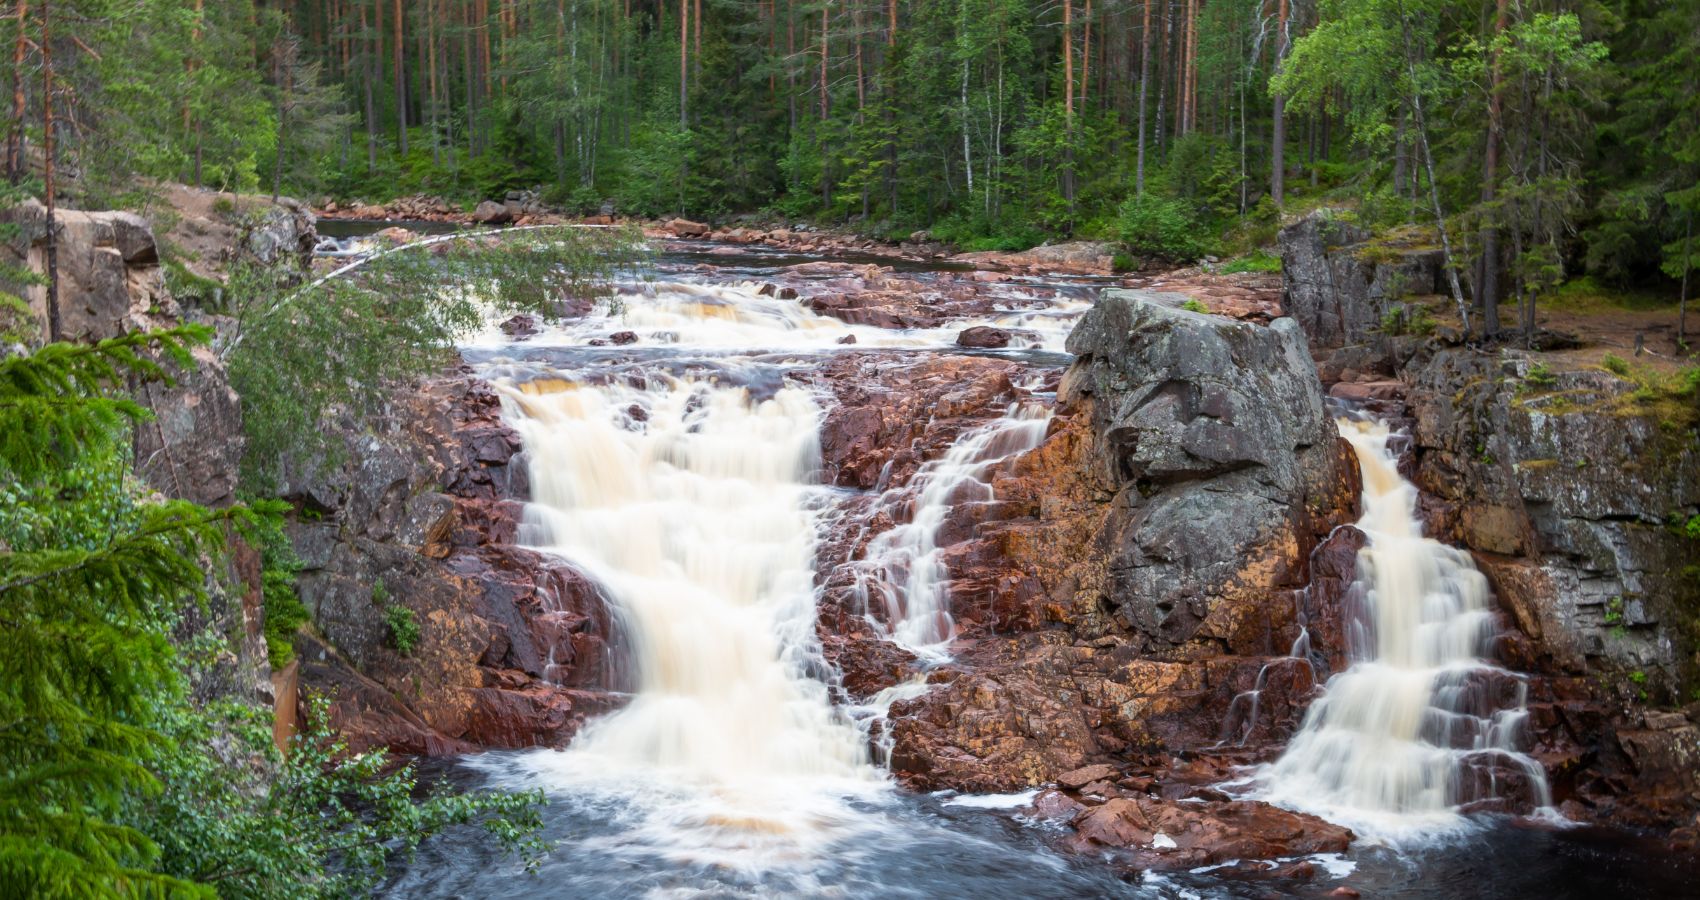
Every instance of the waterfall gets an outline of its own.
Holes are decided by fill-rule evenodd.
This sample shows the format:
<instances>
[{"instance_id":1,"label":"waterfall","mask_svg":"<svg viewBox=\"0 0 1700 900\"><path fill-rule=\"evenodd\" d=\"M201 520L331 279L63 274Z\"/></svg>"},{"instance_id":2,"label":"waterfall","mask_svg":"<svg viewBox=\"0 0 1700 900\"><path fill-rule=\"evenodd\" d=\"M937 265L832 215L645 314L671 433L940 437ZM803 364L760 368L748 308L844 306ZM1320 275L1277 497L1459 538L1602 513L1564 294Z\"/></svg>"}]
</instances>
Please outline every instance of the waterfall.
<instances>
[{"instance_id":1,"label":"waterfall","mask_svg":"<svg viewBox=\"0 0 1700 900\"><path fill-rule=\"evenodd\" d=\"M531 754L525 763L542 782L615 795L640 806L651 848L659 852L725 851L731 866L766 836L805 834L832 817L844 792L885 785L884 775L868 763L865 737L830 702L817 649L812 562L816 530L810 477L818 468L818 406L808 391L782 386L768 399L753 399L748 389L651 374L635 382L586 385L557 379L503 387L505 410L529 454L533 495L520 536L523 542L564 557L598 583L619 621L637 683L628 705L587 725L566 751Z\"/></svg>"},{"instance_id":2,"label":"waterfall","mask_svg":"<svg viewBox=\"0 0 1700 900\"><path fill-rule=\"evenodd\" d=\"M1462 826L1461 806L1518 792L1539 807L1551 800L1541 765L1517 749L1525 717L1524 679L1488 661L1495 632L1490 590L1468 554L1425 537L1416 514L1417 488L1399 474L1386 424L1341 420L1338 427L1355 451L1363 476L1363 514L1357 525L1369 539L1359 556L1357 593L1363 597L1362 609L1349 610L1346 639L1349 667L1330 679L1283 756L1260 773L1261 798L1350 825L1362 833L1392 840Z\"/></svg>"},{"instance_id":3,"label":"waterfall","mask_svg":"<svg viewBox=\"0 0 1700 900\"><path fill-rule=\"evenodd\" d=\"M943 457L923 464L912 481L920 485L919 495L910 500L907 488L887 500L911 510L905 522L899 509L898 525L870 540L862 567L858 570L856 590L864 609L881 611L890 638L923 659L942 660L956 631L948 606L948 576L939 539L948 514L964 505L995 500L989 477L1000 464L1037 446L1043 439L1052 414L1048 406L1013 403L1003 418L962 436Z\"/></svg>"}]
</instances>

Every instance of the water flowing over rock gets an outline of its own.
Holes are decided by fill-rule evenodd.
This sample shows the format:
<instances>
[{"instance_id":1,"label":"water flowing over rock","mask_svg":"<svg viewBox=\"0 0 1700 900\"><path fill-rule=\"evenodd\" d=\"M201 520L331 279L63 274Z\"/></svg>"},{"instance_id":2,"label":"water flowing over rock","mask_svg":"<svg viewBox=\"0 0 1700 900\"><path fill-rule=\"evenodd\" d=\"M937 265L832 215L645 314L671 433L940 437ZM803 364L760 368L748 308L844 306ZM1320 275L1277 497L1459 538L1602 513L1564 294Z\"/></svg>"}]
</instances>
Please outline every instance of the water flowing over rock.
<instances>
[{"instance_id":1,"label":"water flowing over rock","mask_svg":"<svg viewBox=\"0 0 1700 900\"><path fill-rule=\"evenodd\" d=\"M1368 537L1359 555L1360 587L1346 611L1346 648L1351 667L1330 679L1285 753L1259 776L1262 794L1286 806L1323 814L1393 836L1462 827L1458 812L1466 803L1522 811L1550 805L1551 796L1541 764L1529 756L1525 680L1487 660L1497 633L1487 582L1465 553L1425 537L1416 518L1417 490L1398 473L1387 425L1343 420L1340 427L1356 451L1365 478L1364 514L1356 527Z\"/></svg>"},{"instance_id":2,"label":"water flowing over rock","mask_svg":"<svg viewBox=\"0 0 1700 900\"><path fill-rule=\"evenodd\" d=\"M945 556L953 587L950 607L972 639L934 679L932 692L894 706L893 772L917 785L1005 791L1041 782L1104 754L1216 743L1233 698L1252 688L1271 659L1285 655L1299 634L1295 590L1306 584L1309 551L1353 506L1356 483L1345 449L1332 434L1301 334L1290 320L1266 327L1182 311L1162 297L1108 290L1069 338L1077 359L1062 381L1056 422L1043 446L1015 461L1009 475L994 484L999 503L980 517L968 541ZM994 585L981 600L954 586ZM1285 699L1302 706L1309 692L1300 690ZM1283 714L1272 690L1269 716Z\"/></svg>"},{"instance_id":3,"label":"water flowing over rock","mask_svg":"<svg viewBox=\"0 0 1700 900\"><path fill-rule=\"evenodd\" d=\"M1406 372L1415 461L1412 477L1425 491L1424 513L1434 534L1471 548L1521 636L1505 647L1521 666L1543 674L1531 687L1531 726L1568 814L1663 824L1688 821L1700 792L1693 766L1676 761L1700 752L1700 730L1687 718L1635 708L1650 692L1679 699L1696 678L1693 632L1683 625L1693 614L1695 588L1684 570L1692 561L1691 544L1669 527L1670 518L1700 511L1700 449L1628 402L1636 383L1598 369L1554 373L1550 385L1529 383L1530 358L1501 359L1465 350L1441 350Z\"/></svg>"},{"instance_id":4,"label":"water flowing over rock","mask_svg":"<svg viewBox=\"0 0 1700 900\"><path fill-rule=\"evenodd\" d=\"M608 653L609 620L598 590L577 572L518 545L522 499L530 493L517 435L500 421L500 402L491 388L463 374L428 382L382 430L348 438L350 461L336 468L303 461L282 492L316 514L291 526L291 536L304 565L298 588L321 638L298 638L302 684L333 696L332 715L357 749L379 746L431 756L476 748L565 743L589 715L618 703L605 689L620 684ZM420 644L405 656L392 645L387 617L391 605L406 609L421 629Z\"/></svg>"}]
</instances>

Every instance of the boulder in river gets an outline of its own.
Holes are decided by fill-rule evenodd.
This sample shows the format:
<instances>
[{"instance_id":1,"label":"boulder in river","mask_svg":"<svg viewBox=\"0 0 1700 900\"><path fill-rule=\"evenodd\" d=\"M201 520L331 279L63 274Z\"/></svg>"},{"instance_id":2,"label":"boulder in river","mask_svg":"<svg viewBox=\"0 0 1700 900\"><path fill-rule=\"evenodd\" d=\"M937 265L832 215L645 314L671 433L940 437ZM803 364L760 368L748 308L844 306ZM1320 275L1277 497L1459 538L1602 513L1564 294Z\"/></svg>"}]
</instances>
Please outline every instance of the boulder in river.
<instances>
[{"instance_id":1,"label":"boulder in river","mask_svg":"<svg viewBox=\"0 0 1700 900\"><path fill-rule=\"evenodd\" d=\"M1011 338L1010 332L1000 328L982 325L968 328L959 333L956 340L956 345L967 348L991 349L1007 347Z\"/></svg>"},{"instance_id":2,"label":"boulder in river","mask_svg":"<svg viewBox=\"0 0 1700 900\"><path fill-rule=\"evenodd\" d=\"M669 220L664 227L675 236L683 238L707 238L711 233L711 229L705 224L682 218L676 218Z\"/></svg>"},{"instance_id":3,"label":"boulder in river","mask_svg":"<svg viewBox=\"0 0 1700 900\"><path fill-rule=\"evenodd\" d=\"M499 325L502 332L518 340L523 340L537 334L541 327L541 323L537 316L523 313L514 316Z\"/></svg>"}]
</instances>

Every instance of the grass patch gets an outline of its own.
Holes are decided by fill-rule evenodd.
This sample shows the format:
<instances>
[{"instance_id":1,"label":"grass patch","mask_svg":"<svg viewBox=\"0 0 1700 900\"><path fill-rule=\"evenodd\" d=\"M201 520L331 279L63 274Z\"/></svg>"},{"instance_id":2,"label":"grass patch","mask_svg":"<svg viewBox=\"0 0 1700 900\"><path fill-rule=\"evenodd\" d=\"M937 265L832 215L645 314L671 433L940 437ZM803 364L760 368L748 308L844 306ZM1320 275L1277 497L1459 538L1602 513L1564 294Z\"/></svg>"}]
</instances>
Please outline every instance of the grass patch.
<instances>
[{"instance_id":1,"label":"grass patch","mask_svg":"<svg viewBox=\"0 0 1700 900\"><path fill-rule=\"evenodd\" d=\"M1209 314L1210 310L1205 304L1195 298L1190 298L1182 303L1180 308L1191 312L1203 314Z\"/></svg>"},{"instance_id":2,"label":"grass patch","mask_svg":"<svg viewBox=\"0 0 1700 900\"><path fill-rule=\"evenodd\" d=\"M1256 273L1278 273L1282 271L1282 262L1281 258L1262 249L1256 249L1225 264L1221 269L1222 274Z\"/></svg>"}]
</instances>

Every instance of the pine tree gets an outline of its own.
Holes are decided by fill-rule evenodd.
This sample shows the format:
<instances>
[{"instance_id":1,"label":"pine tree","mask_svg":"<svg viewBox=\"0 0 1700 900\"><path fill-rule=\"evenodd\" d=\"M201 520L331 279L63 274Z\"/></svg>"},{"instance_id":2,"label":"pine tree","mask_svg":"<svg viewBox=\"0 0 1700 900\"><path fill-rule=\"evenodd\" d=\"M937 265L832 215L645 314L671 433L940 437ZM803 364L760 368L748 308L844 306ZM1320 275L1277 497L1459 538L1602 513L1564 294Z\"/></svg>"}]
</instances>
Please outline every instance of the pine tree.
<instances>
[{"instance_id":1,"label":"pine tree","mask_svg":"<svg viewBox=\"0 0 1700 900\"><path fill-rule=\"evenodd\" d=\"M145 417L144 409L113 391L127 379L154 380L168 377L161 361L189 365L187 346L211 335L202 325L126 336L91 345L55 344L0 360L0 621L7 638L0 642L0 895L26 897L211 896L210 891L152 871L158 847L137 829L117 823L129 796L160 787L146 765L175 749L155 727L157 712L178 681L166 629L179 604L202 596L205 578L199 557L223 547L227 525L253 521L248 509L206 510L182 501L147 501L128 480L128 423Z\"/></svg>"}]
</instances>

